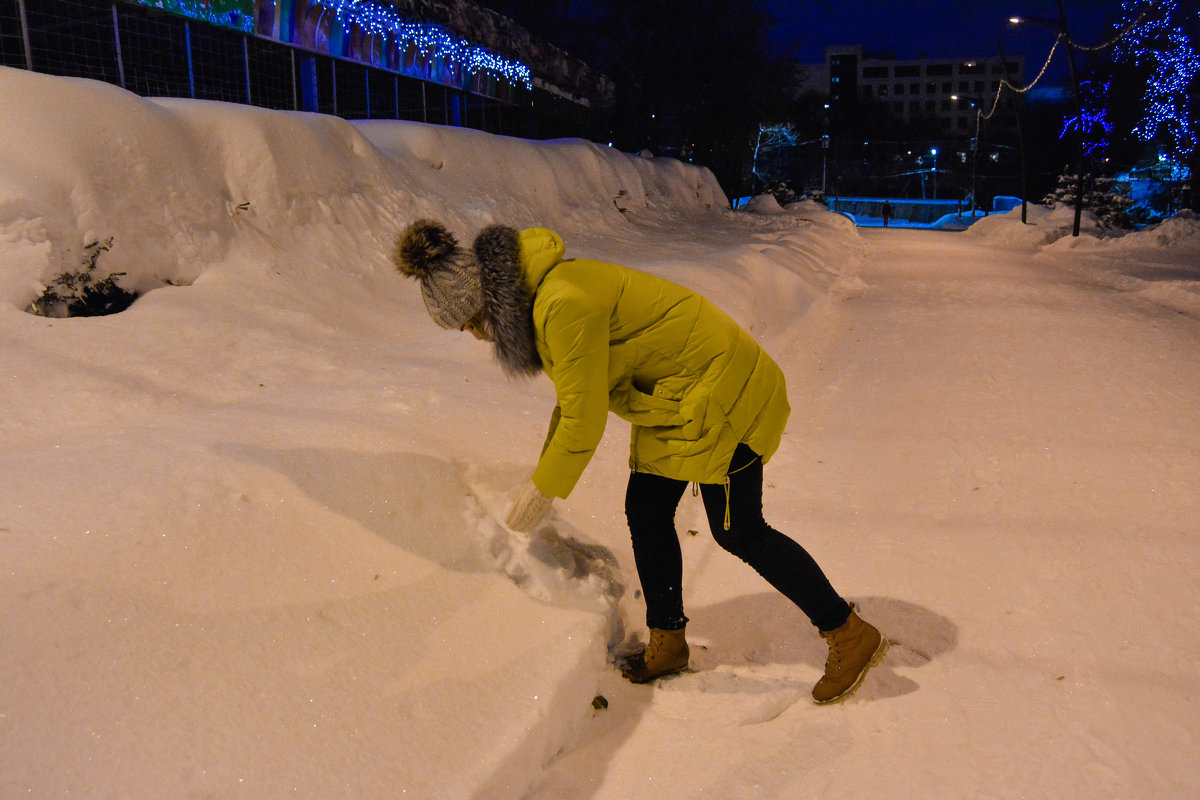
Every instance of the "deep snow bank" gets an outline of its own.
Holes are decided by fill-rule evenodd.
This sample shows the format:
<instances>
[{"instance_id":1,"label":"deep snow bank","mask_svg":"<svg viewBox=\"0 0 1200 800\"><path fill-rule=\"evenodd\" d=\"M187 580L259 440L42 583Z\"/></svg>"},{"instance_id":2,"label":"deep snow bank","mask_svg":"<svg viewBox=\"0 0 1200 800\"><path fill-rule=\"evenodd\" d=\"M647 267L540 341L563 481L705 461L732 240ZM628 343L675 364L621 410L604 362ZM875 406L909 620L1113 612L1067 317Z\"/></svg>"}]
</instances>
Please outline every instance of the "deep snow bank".
<instances>
[{"instance_id":1,"label":"deep snow bank","mask_svg":"<svg viewBox=\"0 0 1200 800\"><path fill-rule=\"evenodd\" d=\"M706 292L766 341L782 341L860 251L856 232L817 207L769 217L730 213L710 172L671 160L638 158L582 141L531 142L411 123L366 123L208 102L142 99L105 84L0 68L0 476L0 608L0 795L299 797L519 797L539 779L539 769L589 716L609 646L623 634L615 600L628 580L612 550L627 539L607 492L592 511L586 485L570 510L530 536L517 536L495 521L534 460L554 397L546 383L504 384L484 349L430 324L417 291L391 268L388 250L399 227L420 216L438 216L464 237L489 222L556 226L572 251L652 270ZM24 312L54 276L78 269L86 244L111 238L97 268L144 294L128 311L104 318L52 320ZM588 480L609 481L624 472L624 444L598 453Z\"/></svg>"},{"instance_id":2,"label":"deep snow bank","mask_svg":"<svg viewBox=\"0 0 1200 800\"><path fill-rule=\"evenodd\" d=\"M143 292L170 283L189 283L227 256L230 242L254 222L279 242L301 239L310 227L351 226L386 245L397 221L424 215L440 215L454 229L468 232L499 217L513 226L543 225L606 230L627 224L624 218L646 211L675 212L725 208L726 201L710 171L668 159L643 159L580 140L539 143L416 123L373 122L353 123L322 115L271 111L216 102L144 99L107 84L0 68L0 152L5 155L0 180L0 240L6 244L0 269L0 302L24 308L53 276L78 267L83 245L112 236L114 245L103 261L128 273L122 284Z\"/></svg>"}]
</instances>

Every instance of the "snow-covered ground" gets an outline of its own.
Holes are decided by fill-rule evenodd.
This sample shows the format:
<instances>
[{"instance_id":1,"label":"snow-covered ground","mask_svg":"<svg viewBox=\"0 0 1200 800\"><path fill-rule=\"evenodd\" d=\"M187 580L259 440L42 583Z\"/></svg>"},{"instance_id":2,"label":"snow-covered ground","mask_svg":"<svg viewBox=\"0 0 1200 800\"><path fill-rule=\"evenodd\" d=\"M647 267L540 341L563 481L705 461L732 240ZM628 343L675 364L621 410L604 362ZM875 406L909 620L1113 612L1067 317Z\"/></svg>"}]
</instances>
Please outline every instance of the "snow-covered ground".
<instances>
[{"instance_id":1,"label":"snow-covered ground","mask_svg":"<svg viewBox=\"0 0 1200 800\"><path fill-rule=\"evenodd\" d=\"M1127 237L1065 237L1061 212L992 216L963 233L864 229L808 204L773 213L733 213L708 172L665 159L635 158L577 140L535 143L413 123L362 123L204 102L144 100L103 84L0 69L0 797L300 798L953 797L1194 797L1200 790L1200 611L1195 588L1200 543L1200 222L1187 216ZM823 644L795 609L713 543L690 494L680 511L695 671L645 687L623 683L607 659L644 632L621 503L626 473L626 425L614 419L593 465L547 527L526 538L496 522L535 460L554 398L548 380L509 384L479 342L429 323L415 285L395 273L387 257L396 231L418 216L437 216L466 238L489 222L556 227L572 253L620 261L698 288L747 326L785 367L794 411L783 447L767 469L767 517L806 545L864 614L900 643L850 703L816 708L807 696L824 663ZM125 313L99 318L47 319L25 311L56 276L79 268L87 244L113 237L98 267L144 295Z\"/></svg>"}]
</instances>

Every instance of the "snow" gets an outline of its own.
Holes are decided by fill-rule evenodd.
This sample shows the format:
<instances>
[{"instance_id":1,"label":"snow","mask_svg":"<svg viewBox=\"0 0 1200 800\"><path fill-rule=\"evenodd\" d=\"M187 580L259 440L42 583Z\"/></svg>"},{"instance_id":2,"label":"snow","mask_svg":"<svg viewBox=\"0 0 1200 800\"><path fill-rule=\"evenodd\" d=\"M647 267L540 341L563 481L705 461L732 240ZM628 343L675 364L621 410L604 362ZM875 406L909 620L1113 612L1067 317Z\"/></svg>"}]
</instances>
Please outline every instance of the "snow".
<instances>
[{"instance_id":1,"label":"snow","mask_svg":"<svg viewBox=\"0 0 1200 800\"><path fill-rule=\"evenodd\" d=\"M0 609L0 797L442 798L807 797L1190 797L1198 792L1200 613L1195 594L1200 510L1200 220L1186 215L1120 238L1088 226L1077 240L1061 210L989 215L965 233L863 228L810 203L733 213L708 171L667 159L631 156L579 140L532 142L416 123L361 122L195 101L141 99L104 84L0 68ZM898 644L849 703L817 708L807 696L824 663L823 645L799 612L713 543L690 494L679 511L694 671L647 687L624 683L608 659L646 635L622 510L628 431L615 418L579 487L539 532L519 536L497 521L536 459L554 397L548 380L509 384L479 342L429 323L415 285L394 273L388 253L397 230L420 216L438 217L465 238L490 221L557 228L572 254L615 260L696 287L751 329L786 370L794 413L783 446L767 468L767 519L808 546L841 591ZM78 268L85 244L113 237L98 265L144 295L123 314L48 320L25 312L56 275Z\"/></svg>"}]
</instances>

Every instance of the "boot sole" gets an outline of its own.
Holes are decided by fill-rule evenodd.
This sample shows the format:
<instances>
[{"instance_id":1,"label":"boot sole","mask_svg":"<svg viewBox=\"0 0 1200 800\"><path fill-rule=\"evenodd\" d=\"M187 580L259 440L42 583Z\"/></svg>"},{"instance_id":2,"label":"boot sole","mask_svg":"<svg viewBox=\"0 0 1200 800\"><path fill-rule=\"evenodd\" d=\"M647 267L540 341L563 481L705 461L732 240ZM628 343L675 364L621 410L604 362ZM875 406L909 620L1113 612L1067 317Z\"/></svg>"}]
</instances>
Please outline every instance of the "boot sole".
<instances>
[{"instance_id":1,"label":"boot sole","mask_svg":"<svg viewBox=\"0 0 1200 800\"><path fill-rule=\"evenodd\" d=\"M845 701L851 697L861 685L869 671L881 663L891 643L886 637L881 637L880 643L854 682L843 692L826 700L813 700L816 705L830 705Z\"/></svg>"},{"instance_id":2,"label":"boot sole","mask_svg":"<svg viewBox=\"0 0 1200 800\"><path fill-rule=\"evenodd\" d=\"M661 678L668 677L691 671L688 665L684 665L652 674L643 676L639 675L634 675L623 669L621 670L622 676L635 685L643 685L651 683Z\"/></svg>"}]
</instances>

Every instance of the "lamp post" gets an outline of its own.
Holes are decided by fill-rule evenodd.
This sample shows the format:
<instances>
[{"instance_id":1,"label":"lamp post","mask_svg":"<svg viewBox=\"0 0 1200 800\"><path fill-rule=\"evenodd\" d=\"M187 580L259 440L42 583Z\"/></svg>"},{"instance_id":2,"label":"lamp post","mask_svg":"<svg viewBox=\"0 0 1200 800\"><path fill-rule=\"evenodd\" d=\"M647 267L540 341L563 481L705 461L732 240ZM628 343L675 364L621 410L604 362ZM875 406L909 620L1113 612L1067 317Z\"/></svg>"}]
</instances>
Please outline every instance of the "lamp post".
<instances>
[{"instance_id":1,"label":"lamp post","mask_svg":"<svg viewBox=\"0 0 1200 800\"><path fill-rule=\"evenodd\" d=\"M1027 168L1022 127L1022 95L1018 95L1018 97L1014 102L1014 114L1018 145L1021 187L1021 224L1027 224L1028 180L1028 172ZM1006 79L1010 79L1009 63L1002 47L999 53L1004 70Z\"/></svg>"},{"instance_id":2,"label":"lamp post","mask_svg":"<svg viewBox=\"0 0 1200 800\"><path fill-rule=\"evenodd\" d=\"M825 195L827 191L827 185L826 181L827 173L827 155L830 144L830 138L828 132L828 120L830 104L824 104L825 113L824 122L826 131L822 136L821 144L822 150L822 195Z\"/></svg>"},{"instance_id":3,"label":"lamp post","mask_svg":"<svg viewBox=\"0 0 1200 800\"><path fill-rule=\"evenodd\" d=\"M972 159L971 178L971 203L970 208L972 220L975 218L975 210L977 206L977 177L979 136L980 130L979 116L977 112L976 119L976 134L971 140Z\"/></svg>"},{"instance_id":4,"label":"lamp post","mask_svg":"<svg viewBox=\"0 0 1200 800\"><path fill-rule=\"evenodd\" d=\"M975 216L977 185L977 172L978 150L981 122L981 117L976 101L954 93L950 99L956 102L961 100L968 103L970 108L975 110L975 135L970 139L971 161L971 177L970 204L969 208L973 220Z\"/></svg>"},{"instance_id":5,"label":"lamp post","mask_svg":"<svg viewBox=\"0 0 1200 800\"><path fill-rule=\"evenodd\" d=\"M1057 23L1052 21L1035 18L1011 17L1010 21L1013 25L1029 22L1046 26L1057 30L1067 50L1069 69L1072 84L1078 123L1076 163L1076 192L1072 235L1078 238L1080 231L1084 189L1084 138L1082 105L1073 49L1070 41L1065 13L1062 0L1056 0L1059 16Z\"/></svg>"},{"instance_id":6,"label":"lamp post","mask_svg":"<svg viewBox=\"0 0 1200 800\"><path fill-rule=\"evenodd\" d=\"M937 193L938 170L937 164L938 148L931 148L931 154L933 157L933 200L937 199Z\"/></svg>"}]
</instances>

